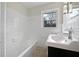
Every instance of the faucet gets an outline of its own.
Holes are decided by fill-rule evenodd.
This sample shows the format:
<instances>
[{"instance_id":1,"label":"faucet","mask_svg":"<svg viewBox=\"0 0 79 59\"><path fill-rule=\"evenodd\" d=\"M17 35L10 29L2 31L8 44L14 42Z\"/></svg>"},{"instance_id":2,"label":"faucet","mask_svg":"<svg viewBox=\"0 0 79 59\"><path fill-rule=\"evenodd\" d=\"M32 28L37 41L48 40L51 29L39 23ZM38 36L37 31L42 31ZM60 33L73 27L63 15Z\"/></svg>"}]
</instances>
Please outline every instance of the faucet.
<instances>
[{"instance_id":1,"label":"faucet","mask_svg":"<svg viewBox=\"0 0 79 59\"><path fill-rule=\"evenodd\" d=\"M68 39L72 40L72 27L71 27L68 34Z\"/></svg>"}]
</instances>

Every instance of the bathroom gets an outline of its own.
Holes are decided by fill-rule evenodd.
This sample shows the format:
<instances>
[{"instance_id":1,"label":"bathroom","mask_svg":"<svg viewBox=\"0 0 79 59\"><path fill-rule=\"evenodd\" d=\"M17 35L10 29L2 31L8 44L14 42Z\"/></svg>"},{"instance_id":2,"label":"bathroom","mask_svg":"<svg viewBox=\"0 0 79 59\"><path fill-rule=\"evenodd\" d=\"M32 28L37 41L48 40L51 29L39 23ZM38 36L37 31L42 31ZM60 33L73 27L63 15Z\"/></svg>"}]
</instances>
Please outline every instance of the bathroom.
<instances>
[{"instance_id":1,"label":"bathroom","mask_svg":"<svg viewBox=\"0 0 79 59\"><path fill-rule=\"evenodd\" d=\"M62 48L68 50L69 50L68 54L69 53L73 53L71 52L69 51L75 51L79 54L79 49L78 45L79 43L78 41L73 43L73 41L71 44L71 42L73 38L73 36L77 38L78 39L79 39L78 35L79 35L78 19L79 15L78 12L79 14L79 2L0 2L0 19L1 17L0 22L1 22L0 27L0 37L1 35L0 40L1 43L0 48L1 46L0 50L1 54L0 52L0 57L50 57L49 55L52 53L48 53L51 51L52 48L51 47ZM55 25L52 26L48 25L50 26L44 26L44 20L43 15L45 14L49 14L50 16L51 18L51 16L50 12L55 13ZM51 43L52 41L50 43L49 37L51 34L56 36L57 38L56 37L56 41L58 37L60 39L57 42ZM62 43L64 44L58 43L62 40L64 40L64 35L68 40L71 40L66 44ZM73 20L76 19L77 21ZM60 36L57 36L58 34ZM73 21L70 20L72 19ZM77 44L74 43L76 42ZM71 28L72 26L72 30ZM50 47L48 46L52 46ZM57 54L56 56L58 56ZM70 54L69 56L71 56ZM77 56L79 56L78 54ZM74 35L71 35L72 34ZM70 39L69 38L70 36ZM69 44L71 45L68 45ZM76 45L73 45L74 44ZM49 50L50 48L50 51Z\"/></svg>"}]
</instances>

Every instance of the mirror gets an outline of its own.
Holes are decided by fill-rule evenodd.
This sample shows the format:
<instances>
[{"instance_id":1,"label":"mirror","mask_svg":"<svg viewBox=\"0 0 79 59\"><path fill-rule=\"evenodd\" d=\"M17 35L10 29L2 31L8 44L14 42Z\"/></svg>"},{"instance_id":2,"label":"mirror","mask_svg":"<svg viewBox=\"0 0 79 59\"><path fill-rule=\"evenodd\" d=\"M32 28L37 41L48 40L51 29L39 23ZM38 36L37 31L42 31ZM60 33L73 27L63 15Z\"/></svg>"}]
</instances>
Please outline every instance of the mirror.
<instances>
[{"instance_id":1,"label":"mirror","mask_svg":"<svg viewBox=\"0 0 79 59\"><path fill-rule=\"evenodd\" d=\"M68 32L72 26L72 32L74 32L75 34L75 32L79 33L79 2L67 2L69 3L64 3L63 12L63 18L62 31L64 33L68 33Z\"/></svg>"}]
</instances>

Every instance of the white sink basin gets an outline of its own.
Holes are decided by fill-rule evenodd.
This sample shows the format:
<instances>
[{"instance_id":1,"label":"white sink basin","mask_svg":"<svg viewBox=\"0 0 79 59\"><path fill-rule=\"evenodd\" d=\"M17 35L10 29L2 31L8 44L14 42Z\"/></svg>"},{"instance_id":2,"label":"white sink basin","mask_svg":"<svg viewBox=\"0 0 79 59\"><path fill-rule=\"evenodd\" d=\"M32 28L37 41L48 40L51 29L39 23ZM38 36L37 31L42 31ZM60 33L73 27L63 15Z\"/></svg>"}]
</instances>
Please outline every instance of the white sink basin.
<instances>
[{"instance_id":1,"label":"white sink basin","mask_svg":"<svg viewBox=\"0 0 79 59\"><path fill-rule=\"evenodd\" d=\"M66 39L68 38L61 35L60 36L56 35L58 36L50 34L48 37L47 42L46 41L47 46L55 47L65 49L75 51L79 52L79 40L74 38L72 40L68 39Z\"/></svg>"},{"instance_id":2,"label":"white sink basin","mask_svg":"<svg viewBox=\"0 0 79 59\"><path fill-rule=\"evenodd\" d=\"M65 37L62 35L63 36L59 35L51 35L53 34L49 35L48 39L52 41L54 43L60 44L64 44L68 45L72 43L74 41L79 41L77 39L71 40L66 37Z\"/></svg>"},{"instance_id":3,"label":"white sink basin","mask_svg":"<svg viewBox=\"0 0 79 59\"><path fill-rule=\"evenodd\" d=\"M57 35L55 36L51 36L51 40L52 39L57 42L60 42L64 40L65 38Z\"/></svg>"}]
</instances>

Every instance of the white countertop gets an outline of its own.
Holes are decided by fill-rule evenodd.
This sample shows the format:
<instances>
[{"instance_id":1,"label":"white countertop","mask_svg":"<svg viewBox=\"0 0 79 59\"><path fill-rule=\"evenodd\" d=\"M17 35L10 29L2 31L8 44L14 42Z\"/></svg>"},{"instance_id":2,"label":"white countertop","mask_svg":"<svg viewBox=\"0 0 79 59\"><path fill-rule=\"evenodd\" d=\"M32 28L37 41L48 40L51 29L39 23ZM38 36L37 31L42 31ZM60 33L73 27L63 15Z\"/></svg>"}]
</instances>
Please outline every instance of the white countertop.
<instances>
[{"instance_id":1,"label":"white countertop","mask_svg":"<svg viewBox=\"0 0 79 59\"><path fill-rule=\"evenodd\" d=\"M69 50L79 52L79 42L78 41L74 41L69 44L65 44L55 43L53 40L48 38L46 44L48 46L59 48Z\"/></svg>"}]
</instances>

